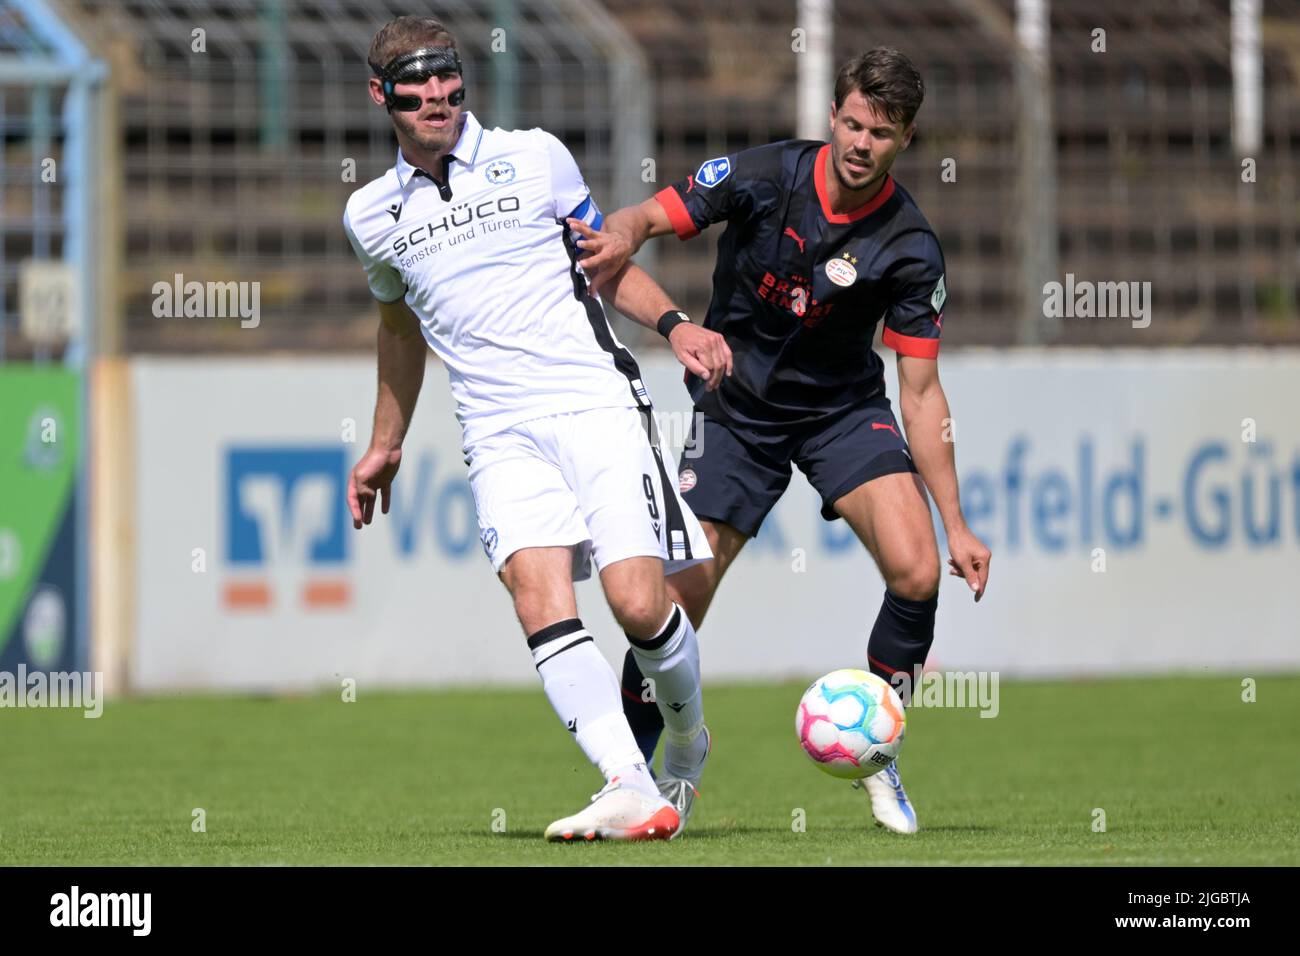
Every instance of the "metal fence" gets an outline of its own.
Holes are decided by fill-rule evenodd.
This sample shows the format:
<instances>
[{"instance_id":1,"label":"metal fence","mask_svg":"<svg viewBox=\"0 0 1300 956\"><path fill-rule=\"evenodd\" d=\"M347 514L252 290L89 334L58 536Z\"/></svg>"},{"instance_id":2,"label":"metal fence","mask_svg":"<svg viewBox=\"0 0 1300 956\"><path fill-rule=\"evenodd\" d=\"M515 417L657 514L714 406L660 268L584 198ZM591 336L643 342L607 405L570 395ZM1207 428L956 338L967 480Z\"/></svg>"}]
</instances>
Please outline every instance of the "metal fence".
<instances>
[{"instance_id":1,"label":"metal fence","mask_svg":"<svg viewBox=\"0 0 1300 956\"><path fill-rule=\"evenodd\" d=\"M1249 183L1232 143L1230 0L1055 0L1050 6L1047 93L1051 217L1024 190L1024 86L1017 87L1016 0L839 0L834 15L836 61L879 43L897 46L913 57L929 86L917 138L895 169L941 236L949 266L949 344L1007 344L1022 340L1027 322L1043 342L1135 345L1300 342L1296 152L1300 145L1300 0L1263 0L1264 135ZM118 289L97 315L107 340L130 352L370 348L375 312L339 225L347 194L392 164L395 146L386 116L364 97L364 50L378 25L411 5L338 0L62 0L54 6L111 66L120 159L104 207L117 218ZM490 125L547 127L570 144L605 210L644 198L713 155L795 135L796 0L659 0L450 0L416 7L443 17L463 46L474 110ZM52 257L61 249L57 200L49 193L21 194L33 155L62 142L58 122L43 130L26 117L60 114L59 91L39 110L6 94L0 171L5 191L4 323L10 351L24 347L13 316L14 244L28 224ZM1052 251L1060 277L1152 282L1155 322L1140 334L1097 323L1046 323L1025 278L1026 243ZM151 285L178 273L208 281L259 281L263 319L259 327L153 317ZM716 228L690 244L659 240L653 272L687 309L702 314L709 296ZM356 162L355 183L342 174L347 160Z\"/></svg>"},{"instance_id":2,"label":"metal fence","mask_svg":"<svg viewBox=\"0 0 1300 956\"><path fill-rule=\"evenodd\" d=\"M369 347L373 340L374 310L340 226L346 196L393 164L396 147L386 115L366 96L366 50L379 25L410 8L406 4L326 0L307 3L204 0L164 3L147 0L66 0L66 12L109 44L120 96L124 181L122 298L128 351ZM640 53L603 9L586 0L527 0L521 2L449 0L436 11L458 37L474 110L490 125L545 126L572 146L595 189L609 201L637 199L639 158L648 153L650 106ZM257 327L155 318L150 309L152 284L179 274L207 282L258 281L263 322Z\"/></svg>"},{"instance_id":3,"label":"metal fence","mask_svg":"<svg viewBox=\"0 0 1300 956\"><path fill-rule=\"evenodd\" d=\"M1300 343L1296 301L1300 280L1300 208L1297 204L1297 154L1300 150L1300 2L1268 0L1262 3L1264 134L1252 183L1243 183L1241 160L1231 147L1232 91L1229 0L1051 0L1048 139L1054 147L1055 235L1037 235L1033 241L1056 246L1056 270L1092 280L1152 282L1155 319L1149 329L1123 331L1113 323L1043 323L1047 343L1140 346L1191 343ZM1017 125L1024 106L1016 88L1017 42L1014 0L838 0L833 21L836 63L876 45L893 45L911 56L928 84L916 138L894 169L936 229L947 257L949 302L945 338L951 345L1016 343L1024 320L1041 321L1041 300L1026 302L1019 268L1021 222L1036 212L1022 201ZM664 1L649 9L632 0L611 0L610 5L648 52L656 88L659 169L664 179L682 177L703 159L743 146L795 135L793 31L799 27L793 0ZM707 300L712 258L687 245L667 243L660 271L675 293L698 311ZM956 181L943 180L944 160L951 161Z\"/></svg>"},{"instance_id":4,"label":"metal fence","mask_svg":"<svg viewBox=\"0 0 1300 956\"><path fill-rule=\"evenodd\" d=\"M85 336L94 332L98 293L95 249L100 221L96 211L96 179L89 174L97 144L96 107L105 70L45 5L27 0L0 1L0 361L14 356L43 360L62 359L78 367L85 357Z\"/></svg>"}]
</instances>

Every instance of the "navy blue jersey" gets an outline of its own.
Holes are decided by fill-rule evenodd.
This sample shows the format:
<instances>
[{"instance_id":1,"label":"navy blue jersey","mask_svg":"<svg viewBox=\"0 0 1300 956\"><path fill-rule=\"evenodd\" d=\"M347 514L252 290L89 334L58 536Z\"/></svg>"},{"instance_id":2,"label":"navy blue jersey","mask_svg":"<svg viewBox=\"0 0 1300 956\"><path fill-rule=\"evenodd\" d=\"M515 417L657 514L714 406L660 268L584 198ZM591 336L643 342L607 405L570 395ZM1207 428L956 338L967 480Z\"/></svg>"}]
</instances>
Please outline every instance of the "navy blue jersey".
<instances>
[{"instance_id":1,"label":"navy blue jersey","mask_svg":"<svg viewBox=\"0 0 1300 956\"><path fill-rule=\"evenodd\" d=\"M686 376L696 407L714 418L754 427L785 427L814 422L845 411L884 394L883 363L871 347L878 320L884 318L883 342L904 356L937 357L946 295L942 252L936 236L910 196L888 174L879 194L858 209L839 215L830 211L825 180L829 144L794 140L763 146L705 162L694 175L656 194L679 237L686 240L713 223L728 222L720 241L710 304L704 325L725 337L734 355L733 375L712 393L697 376Z\"/></svg>"}]
</instances>

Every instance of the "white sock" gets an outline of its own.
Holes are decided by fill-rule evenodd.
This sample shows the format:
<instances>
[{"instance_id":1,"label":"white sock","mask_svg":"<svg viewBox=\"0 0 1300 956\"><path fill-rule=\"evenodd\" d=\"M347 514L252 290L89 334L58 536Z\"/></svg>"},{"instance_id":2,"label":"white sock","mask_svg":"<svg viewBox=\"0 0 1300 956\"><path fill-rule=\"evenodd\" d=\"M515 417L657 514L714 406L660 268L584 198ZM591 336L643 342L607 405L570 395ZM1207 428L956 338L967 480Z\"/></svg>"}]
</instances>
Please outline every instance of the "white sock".
<instances>
[{"instance_id":1,"label":"white sock","mask_svg":"<svg viewBox=\"0 0 1300 956\"><path fill-rule=\"evenodd\" d=\"M675 603L672 612L658 635L645 641L628 636L637 663L643 675L653 681L655 699L665 723L664 771L670 776L679 777L694 773L707 749L707 739L701 732L704 723L700 676L698 641L688 617Z\"/></svg>"},{"instance_id":2,"label":"white sock","mask_svg":"<svg viewBox=\"0 0 1300 956\"><path fill-rule=\"evenodd\" d=\"M651 795L658 795L658 790L622 711L619 683L612 669L579 619L573 618L552 624L528 638L528 644L548 698L557 714L583 751L608 781L618 777L622 783Z\"/></svg>"}]
</instances>

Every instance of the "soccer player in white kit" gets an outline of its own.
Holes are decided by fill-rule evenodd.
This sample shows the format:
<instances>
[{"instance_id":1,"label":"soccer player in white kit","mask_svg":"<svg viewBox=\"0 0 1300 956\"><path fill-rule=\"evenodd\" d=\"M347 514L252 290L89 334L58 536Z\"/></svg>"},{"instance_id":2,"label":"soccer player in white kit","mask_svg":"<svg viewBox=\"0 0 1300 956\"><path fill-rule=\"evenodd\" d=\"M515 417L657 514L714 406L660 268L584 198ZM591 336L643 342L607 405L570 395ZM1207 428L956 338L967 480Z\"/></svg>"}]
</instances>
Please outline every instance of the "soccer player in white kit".
<instances>
[{"instance_id":1,"label":"soccer player in white kit","mask_svg":"<svg viewBox=\"0 0 1300 956\"><path fill-rule=\"evenodd\" d=\"M576 237L564 223L569 216L599 227L601 216L569 151L547 131L486 129L462 104L466 93L454 38L437 19L401 16L380 29L369 48L371 100L388 108L400 148L394 167L350 196L343 224L381 310L378 344L379 385L371 446L352 471L348 495L355 528L371 523L377 498L384 514L423 377L427 343L448 369L485 552L509 592L547 695L561 721L607 781L587 808L546 828L547 840L672 838L683 824L684 788L696 786L710 747L701 702L697 641L688 617L668 597L663 575L712 558L702 529L679 495L676 468L657 448L650 401L633 357L612 333L599 299L588 293ZM664 780L652 777L622 711L618 679L578 617L572 581L588 578L593 560L611 608L655 691L666 725ZM690 324L649 276L631 264L602 291L627 316L666 335L679 361L715 386L730 370L731 356L721 336Z\"/></svg>"}]
</instances>

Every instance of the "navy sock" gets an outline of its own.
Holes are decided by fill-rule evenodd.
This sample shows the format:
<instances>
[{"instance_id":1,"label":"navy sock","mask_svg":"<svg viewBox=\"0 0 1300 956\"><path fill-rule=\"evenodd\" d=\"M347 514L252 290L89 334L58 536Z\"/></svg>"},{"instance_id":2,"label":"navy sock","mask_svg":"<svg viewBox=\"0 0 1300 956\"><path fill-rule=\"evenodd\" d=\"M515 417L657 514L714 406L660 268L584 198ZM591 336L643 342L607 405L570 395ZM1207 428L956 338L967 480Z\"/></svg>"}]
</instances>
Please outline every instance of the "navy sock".
<instances>
[{"instance_id":1,"label":"navy sock","mask_svg":"<svg viewBox=\"0 0 1300 956\"><path fill-rule=\"evenodd\" d=\"M652 700L644 700L644 678L630 647L625 656L622 678L622 699L623 711L638 745L643 753L647 767L652 766L655 752L664 727L664 721L657 704Z\"/></svg>"},{"instance_id":2,"label":"navy sock","mask_svg":"<svg viewBox=\"0 0 1300 956\"><path fill-rule=\"evenodd\" d=\"M905 706L909 703L916 671L925 661L933 641L937 595L925 601L915 601L899 597L886 590L882 606L871 633L868 646L868 658L871 672L890 682L899 693ZM907 677L906 682L895 678L896 674Z\"/></svg>"}]
</instances>

